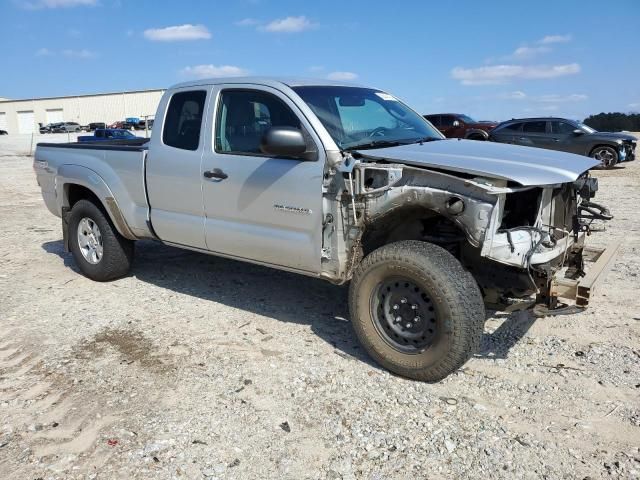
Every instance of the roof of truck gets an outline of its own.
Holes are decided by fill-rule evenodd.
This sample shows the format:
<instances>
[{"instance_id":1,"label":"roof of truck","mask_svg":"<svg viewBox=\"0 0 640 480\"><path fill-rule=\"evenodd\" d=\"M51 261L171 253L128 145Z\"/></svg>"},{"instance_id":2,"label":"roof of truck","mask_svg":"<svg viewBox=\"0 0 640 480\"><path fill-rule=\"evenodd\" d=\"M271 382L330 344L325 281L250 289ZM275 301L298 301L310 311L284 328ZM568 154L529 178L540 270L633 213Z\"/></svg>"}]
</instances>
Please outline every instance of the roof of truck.
<instances>
[{"instance_id":1,"label":"roof of truck","mask_svg":"<svg viewBox=\"0 0 640 480\"><path fill-rule=\"evenodd\" d=\"M248 76L246 77L233 77L211 78L201 79L184 82L171 86L172 89L176 88L205 85L224 84L255 84L276 87L286 86L290 87L305 86L362 86L346 81L339 81L323 79L288 77L258 77Z\"/></svg>"}]
</instances>

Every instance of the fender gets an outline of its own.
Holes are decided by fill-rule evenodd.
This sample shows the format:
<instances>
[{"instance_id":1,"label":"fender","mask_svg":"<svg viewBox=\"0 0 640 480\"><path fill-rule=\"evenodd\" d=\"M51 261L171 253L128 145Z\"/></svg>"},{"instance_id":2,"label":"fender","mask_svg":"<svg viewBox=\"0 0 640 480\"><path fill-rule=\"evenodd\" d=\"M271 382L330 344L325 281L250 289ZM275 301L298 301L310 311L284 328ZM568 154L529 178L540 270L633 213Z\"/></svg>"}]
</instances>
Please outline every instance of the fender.
<instances>
[{"instance_id":1,"label":"fender","mask_svg":"<svg viewBox=\"0 0 640 480\"><path fill-rule=\"evenodd\" d=\"M488 140L489 136L488 132L485 131L480 129L472 129L468 131L467 131L464 138L467 139L471 136L474 135L478 135L483 136L484 140Z\"/></svg>"},{"instance_id":2,"label":"fender","mask_svg":"<svg viewBox=\"0 0 640 480\"><path fill-rule=\"evenodd\" d=\"M58 207L62 214L63 220L63 231L66 241L66 222L65 213L70 210L70 205L68 195L68 186L72 184L83 186L93 193L100 201L106 212L119 233L124 237L131 240L136 240L137 238L130 229L112 192L102 177L92 170L84 166L69 164L59 166L56 179L56 196L58 200Z\"/></svg>"}]
</instances>

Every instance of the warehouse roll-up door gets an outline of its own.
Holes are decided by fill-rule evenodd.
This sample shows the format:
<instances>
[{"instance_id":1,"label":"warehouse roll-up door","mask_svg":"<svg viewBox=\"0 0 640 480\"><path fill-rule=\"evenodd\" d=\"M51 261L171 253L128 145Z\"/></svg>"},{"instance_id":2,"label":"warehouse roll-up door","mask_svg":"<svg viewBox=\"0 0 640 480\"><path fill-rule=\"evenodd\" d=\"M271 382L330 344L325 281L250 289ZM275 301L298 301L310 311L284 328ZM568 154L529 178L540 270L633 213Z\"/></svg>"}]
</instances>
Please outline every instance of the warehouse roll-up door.
<instances>
[{"instance_id":1,"label":"warehouse roll-up door","mask_svg":"<svg viewBox=\"0 0 640 480\"><path fill-rule=\"evenodd\" d=\"M7 126L6 113L4 112L0 112L0 130L4 130L7 131Z\"/></svg>"},{"instance_id":2,"label":"warehouse roll-up door","mask_svg":"<svg viewBox=\"0 0 640 480\"><path fill-rule=\"evenodd\" d=\"M34 118L34 111L17 111L18 125L18 129L20 134L30 134L34 132L35 119Z\"/></svg>"},{"instance_id":3,"label":"warehouse roll-up door","mask_svg":"<svg viewBox=\"0 0 640 480\"><path fill-rule=\"evenodd\" d=\"M46 112L46 122L47 124L54 123L60 123L64 121L63 116L63 109L47 109Z\"/></svg>"}]
</instances>

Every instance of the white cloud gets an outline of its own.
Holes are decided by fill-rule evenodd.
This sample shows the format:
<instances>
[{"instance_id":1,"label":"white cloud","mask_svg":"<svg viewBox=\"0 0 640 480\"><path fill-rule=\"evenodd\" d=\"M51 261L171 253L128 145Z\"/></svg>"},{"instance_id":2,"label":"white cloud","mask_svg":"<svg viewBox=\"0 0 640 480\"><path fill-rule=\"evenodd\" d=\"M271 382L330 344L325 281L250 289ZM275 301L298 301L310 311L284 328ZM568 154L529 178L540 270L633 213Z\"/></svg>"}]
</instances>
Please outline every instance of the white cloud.
<instances>
[{"instance_id":1,"label":"white cloud","mask_svg":"<svg viewBox=\"0 0 640 480\"><path fill-rule=\"evenodd\" d=\"M502 99L511 100L521 100L527 98L527 96L525 92L519 91L511 91L513 92L508 92L498 95L498 98Z\"/></svg>"},{"instance_id":2,"label":"white cloud","mask_svg":"<svg viewBox=\"0 0 640 480\"><path fill-rule=\"evenodd\" d=\"M262 21L252 18L245 18L241 20L236 22L235 23L236 26L245 27L255 26L260 24L261 22Z\"/></svg>"},{"instance_id":3,"label":"white cloud","mask_svg":"<svg viewBox=\"0 0 640 480\"><path fill-rule=\"evenodd\" d=\"M584 94L574 94L564 95L550 94L548 95L542 95L538 97L535 97L535 101L543 103L550 103L579 102L588 99L588 96Z\"/></svg>"},{"instance_id":4,"label":"white cloud","mask_svg":"<svg viewBox=\"0 0 640 480\"><path fill-rule=\"evenodd\" d=\"M314 28L317 26L304 16L290 16L288 17L274 20L263 27L261 29L268 32L281 33L295 33L300 32Z\"/></svg>"},{"instance_id":5,"label":"white cloud","mask_svg":"<svg viewBox=\"0 0 640 480\"><path fill-rule=\"evenodd\" d=\"M229 65L216 66L211 64L205 64L203 65L189 66L182 69L180 73L183 77L199 79L203 78L220 77L230 77L247 75L248 71L240 67Z\"/></svg>"},{"instance_id":6,"label":"white cloud","mask_svg":"<svg viewBox=\"0 0 640 480\"><path fill-rule=\"evenodd\" d=\"M544 37L537 42L537 43L545 45L545 44L564 43L570 42L572 40L572 36L570 34L567 34L563 35L549 35Z\"/></svg>"},{"instance_id":7,"label":"white cloud","mask_svg":"<svg viewBox=\"0 0 640 480\"><path fill-rule=\"evenodd\" d=\"M336 72L332 72L327 75L327 79L337 81L350 81L354 80L358 78L358 76L356 73L343 71L334 71Z\"/></svg>"},{"instance_id":8,"label":"white cloud","mask_svg":"<svg viewBox=\"0 0 640 480\"><path fill-rule=\"evenodd\" d=\"M540 46L533 46L535 47L527 46L523 46L516 49L509 58L517 59L521 60L531 58L537 55L551 51L550 47Z\"/></svg>"},{"instance_id":9,"label":"white cloud","mask_svg":"<svg viewBox=\"0 0 640 480\"><path fill-rule=\"evenodd\" d=\"M630 103L629 102L628 107L633 109L640 108L640 102L633 102L635 103Z\"/></svg>"},{"instance_id":10,"label":"white cloud","mask_svg":"<svg viewBox=\"0 0 640 480\"><path fill-rule=\"evenodd\" d=\"M35 55L38 56L49 56L53 55L53 52L50 50L46 48L41 48L37 50Z\"/></svg>"},{"instance_id":11,"label":"white cloud","mask_svg":"<svg viewBox=\"0 0 640 480\"><path fill-rule=\"evenodd\" d=\"M561 65L532 65L528 66L507 64L472 68L455 67L451 72L451 77L459 81L464 85L479 85L504 84L516 79L547 79L576 74L580 72L580 65L576 63Z\"/></svg>"},{"instance_id":12,"label":"white cloud","mask_svg":"<svg viewBox=\"0 0 640 480\"><path fill-rule=\"evenodd\" d=\"M28 1L16 0L16 3L21 7L32 10L48 8L52 9L57 8L67 8L81 6L94 6L98 5L98 0L38 0Z\"/></svg>"},{"instance_id":13,"label":"white cloud","mask_svg":"<svg viewBox=\"0 0 640 480\"><path fill-rule=\"evenodd\" d=\"M87 49L76 50L70 49L66 49L62 51L63 55L67 57L72 58L87 59L96 57L96 53L91 51Z\"/></svg>"},{"instance_id":14,"label":"white cloud","mask_svg":"<svg viewBox=\"0 0 640 480\"><path fill-rule=\"evenodd\" d=\"M166 42L179 41L186 41L207 39L211 39L211 34L204 25L200 25L184 24L184 25L165 27L166 28L148 29L144 31L144 37L152 41L162 41Z\"/></svg>"},{"instance_id":15,"label":"white cloud","mask_svg":"<svg viewBox=\"0 0 640 480\"><path fill-rule=\"evenodd\" d=\"M552 103L554 104L559 103L580 102L588 99L588 96L584 94L569 94L565 95L557 94L546 94L535 96L531 96L522 91L515 91L511 92L506 92L498 95L497 98L504 100L515 100L532 102L537 103Z\"/></svg>"}]
</instances>

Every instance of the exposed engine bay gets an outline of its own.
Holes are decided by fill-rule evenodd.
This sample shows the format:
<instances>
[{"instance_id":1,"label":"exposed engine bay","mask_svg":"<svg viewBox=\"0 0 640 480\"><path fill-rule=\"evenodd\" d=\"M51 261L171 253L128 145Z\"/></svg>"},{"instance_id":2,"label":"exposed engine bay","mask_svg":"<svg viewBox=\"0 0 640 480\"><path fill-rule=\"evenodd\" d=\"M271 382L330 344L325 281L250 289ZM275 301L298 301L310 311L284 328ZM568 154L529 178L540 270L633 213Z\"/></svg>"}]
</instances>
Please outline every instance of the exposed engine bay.
<instances>
[{"instance_id":1,"label":"exposed engine bay","mask_svg":"<svg viewBox=\"0 0 640 480\"><path fill-rule=\"evenodd\" d=\"M342 210L328 213L324 225L323 266L328 276L336 276L342 281L348 280L352 269L363 256L388 242L404 240L420 240L437 244L452 253L475 278L481 289L487 305L496 309L508 309L535 300L550 305L549 296L552 280L559 274L575 279L585 275L583 258L584 238L591 232L593 221L612 219L608 210L592 201L598 187L597 180L585 172L575 182L523 187L511 181L431 168L426 169L397 163L375 161L356 151L334 170L325 174L325 198L331 200L326 205L339 205ZM345 259L332 252L347 252Z\"/></svg>"}]
</instances>

